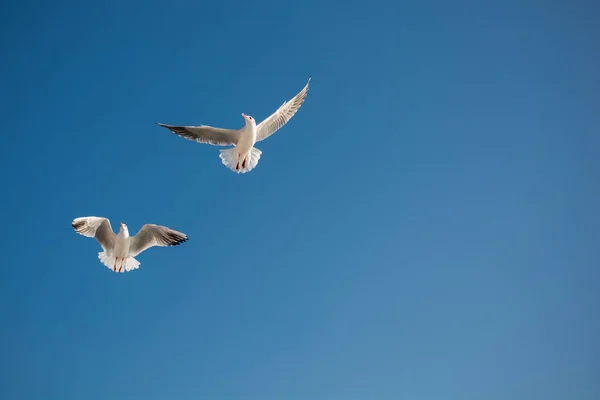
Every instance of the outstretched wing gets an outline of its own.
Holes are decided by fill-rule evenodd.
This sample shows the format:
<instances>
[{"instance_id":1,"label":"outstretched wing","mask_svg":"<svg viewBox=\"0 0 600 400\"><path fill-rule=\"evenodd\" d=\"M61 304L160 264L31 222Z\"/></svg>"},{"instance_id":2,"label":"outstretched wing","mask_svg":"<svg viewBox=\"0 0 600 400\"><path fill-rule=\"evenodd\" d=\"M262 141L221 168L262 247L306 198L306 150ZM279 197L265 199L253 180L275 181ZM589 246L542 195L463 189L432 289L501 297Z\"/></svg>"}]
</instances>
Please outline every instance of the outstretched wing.
<instances>
[{"instance_id":1,"label":"outstretched wing","mask_svg":"<svg viewBox=\"0 0 600 400\"><path fill-rule=\"evenodd\" d=\"M286 124L295 114L301 106L306 97L311 78L309 78L304 88L295 96L290 100L285 102L271 115L260 123L257 127L257 141L262 141L270 136Z\"/></svg>"},{"instance_id":2,"label":"outstretched wing","mask_svg":"<svg viewBox=\"0 0 600 400\"><path fill-rule=\"evenodd\" d=\"M72 225L76 232L84 236L95 238L102 247L104 251L112 250L114 246L116 236L113 231L110 222L107 218L90 216L91 217L81 217L73 220Z\"/></svg>"},{"instance_id":3,"label":"outstretched wing","mask_svg":"<svg viewBox=\"0 0 600 400\"><path fill-rule=\"evenodd\" d=\"M170 130L174 133L189 140L219 146L236 145L240 134L239 130L223 129L204 125L196 126L179 126L157 123L157 125L164 127Z\"/></svg>"},{"instance_id":4,"label":"outstretched wing","mask_svg":"<svg viewBox=\"0 0 600 400\"><path fill-rule=\"evenodd\" d=\"M149 248L155 246L159 246L161 247L178 245L188 240L188 236L183 233L166 227L153 224L145 224L136 235L132 237L129 250L132 258Z\"/></svg>"}]
</instances>

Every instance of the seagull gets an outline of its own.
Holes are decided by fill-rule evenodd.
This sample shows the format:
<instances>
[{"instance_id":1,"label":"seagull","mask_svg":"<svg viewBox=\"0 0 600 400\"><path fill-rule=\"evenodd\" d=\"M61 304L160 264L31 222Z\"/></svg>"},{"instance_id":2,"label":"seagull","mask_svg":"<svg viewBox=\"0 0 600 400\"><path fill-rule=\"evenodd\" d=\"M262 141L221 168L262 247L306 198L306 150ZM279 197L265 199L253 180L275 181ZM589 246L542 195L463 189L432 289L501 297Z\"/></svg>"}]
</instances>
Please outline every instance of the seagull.
<instances>
[{"instance_id":1,"label":"seagull","mask_svg":"<svg viewBox=\"0 0 600 400\"><path fill-rule=\"evenodd\" d=\"M95 238L105 251L98 253L98 257L103 264L115 272L130 271L139 268L140 264L134 257L151 247L156 246L164 247L178 245L188 240L187 235L169 228L153 224L145 224L136 235L130 237L127 225L120 222L120 230L116 236L113 231L109 219L102 217L89 216L73 219L72 226L75 231L83 236Z\"/></svg>"},{"instance_id":2,"label":"seagull","mask_svg":"<svg viewBox=\"0 0 600 400\"><path fill-rule=\"evenodd\" d=\"M310 76L308 81L302 90L290 100L285 102L271 115L257 125L256 121L252 116L242 113L245 123L243 127L236 130L219 128L205 125L193 126L181 126L158 123L157 124L170 130L174 133L189 140L219 146L225 146L234 145L234 147L224 150L220 150L220 157L223 164L233 172L242 173L248 172L255 168L262 154L261 150L253 147L255 143L266 139L286 124L295 114L301 106L306 97L311 78Z\"/></svg>"}]
</instances>

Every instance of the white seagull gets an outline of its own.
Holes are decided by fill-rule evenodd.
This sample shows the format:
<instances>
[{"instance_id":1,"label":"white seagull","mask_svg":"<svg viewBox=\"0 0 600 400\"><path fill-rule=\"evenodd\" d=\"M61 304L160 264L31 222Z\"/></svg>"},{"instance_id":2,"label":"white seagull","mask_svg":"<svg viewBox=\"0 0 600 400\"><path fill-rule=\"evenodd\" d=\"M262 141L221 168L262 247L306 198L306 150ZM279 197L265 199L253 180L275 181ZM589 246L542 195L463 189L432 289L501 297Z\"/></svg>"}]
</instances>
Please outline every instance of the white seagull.
<instances>
[{"instance_id":1,"label":"white seagull","mask_svg":"<svg viewBox=\"0 0 600 400\"><path fill-rule=\"evenodd\" d=\"M256 121L252 116L241 114L245 121L245 126L237 130L218 128L206 125L192 126L179 126L156 123L161 126L167 128L177 135L196 142L220 146L235 145L231 149L220 150L220 157L223 164L231 170L238 173L246 173L256 167L262 153L259 149L253 147L256 142L266 139L286 124L295 114L301 106L306 97L311 78L309 78L305 86L296 96L282 104L274 113L257 125Z\"/></svg>"},{"instance_id":2,"label":"white seagull","mask_svg":"<svg viewBox=\"0 0 600 400\"><path fill-rule=\"evenodd\" d=\"M115 272L129 271L139 268L140 264L134 257L149 248L155 246L161 247L178 245L189 238L185 234L166 227L152 224L145 224L136 235L130 237L127 225L120 223L120 230L115 236L108 218L91 216L73 219L72 226L76 232L84 236L95 238L105 251L98 253L98 257L103 264Z\"/></svg>"}]
</instances>

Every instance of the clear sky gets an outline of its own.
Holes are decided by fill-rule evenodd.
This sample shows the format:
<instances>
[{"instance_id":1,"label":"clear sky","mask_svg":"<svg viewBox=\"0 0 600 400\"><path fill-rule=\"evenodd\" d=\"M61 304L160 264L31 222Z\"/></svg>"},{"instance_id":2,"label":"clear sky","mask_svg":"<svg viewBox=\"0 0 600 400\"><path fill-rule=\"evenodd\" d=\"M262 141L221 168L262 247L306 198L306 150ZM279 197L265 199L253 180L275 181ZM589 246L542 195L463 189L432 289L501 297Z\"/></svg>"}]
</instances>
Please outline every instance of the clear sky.
<instances>
[{"instance_id":1,"label":"clear sky","mask_svg":"<svg viewBox=\"0 0 600 400\"><path fill-rule=\"evenodd\" d=\"M329 400L448 399L465 400L600 399L600 215L600 147L599 6L591 1L306 1L288 2L193 1L3 2L0 27L0 105L2 209L0 303L0 398L5 399L186 399ZM291 122L257 147L264 152L256 169L245 175L234 174L221 164L217 147L188 142L153 123L198 124L237 128L243 125L242 111L261 120L301 89L309 76L313 77L307 100ZM145 222L166 225L189 234L190 240L179 247L151 249L139 256L140 270L116 275L98 261L99 244L75 233L70 224L74 218L91 214L125 222L134 234Z\"/></svg>"}]
</instances>

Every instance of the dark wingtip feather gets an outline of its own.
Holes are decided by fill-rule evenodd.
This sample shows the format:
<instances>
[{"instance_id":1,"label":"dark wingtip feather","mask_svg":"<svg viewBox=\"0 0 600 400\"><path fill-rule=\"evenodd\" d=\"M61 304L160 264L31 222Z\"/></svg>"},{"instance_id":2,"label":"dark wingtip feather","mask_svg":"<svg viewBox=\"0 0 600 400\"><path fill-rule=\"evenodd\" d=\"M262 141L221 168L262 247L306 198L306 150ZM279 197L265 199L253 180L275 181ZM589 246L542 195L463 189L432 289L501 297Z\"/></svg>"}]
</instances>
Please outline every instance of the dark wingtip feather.
<instances>
[{"instance_id":1,"label":"dark wingtip feather","mask_svg":"<svg viewBox=\"0 0 600 400\"><path fill-rule=\"evenodd\" d=\"M171 232L168 233L168 238L170 242L169 246L175 246L180 245L180 244L189 240L187 236L188 235L183 234L183 236L179 234Z\"/></svg>"},{"instance_id":2,"label":"dark wingtip feather","mask_svg":"<svg viewBox=\"0 0 600 400\"><path fill-rule=\"evenodd\" d=\"M82 227L85 223L82 221L77 222L73 221L71 225L75 230L77 230Z\"/></svg>"}]
</instances>

